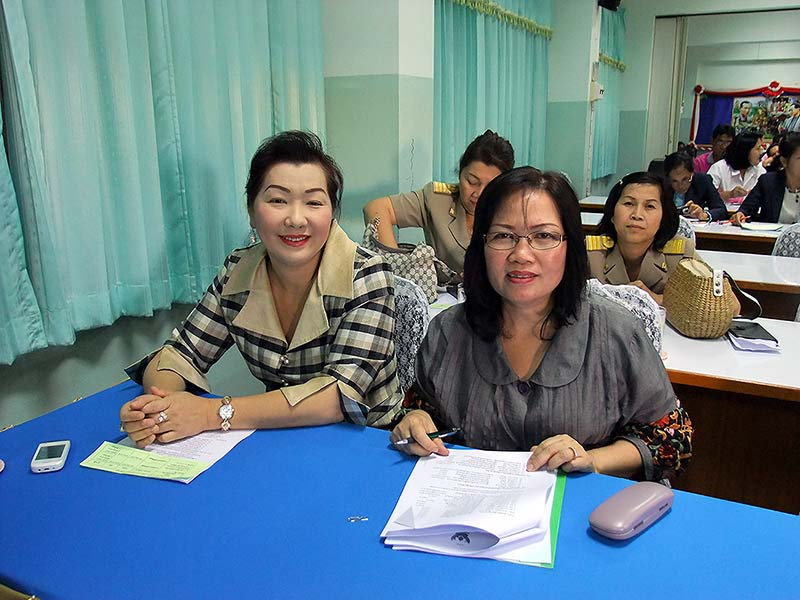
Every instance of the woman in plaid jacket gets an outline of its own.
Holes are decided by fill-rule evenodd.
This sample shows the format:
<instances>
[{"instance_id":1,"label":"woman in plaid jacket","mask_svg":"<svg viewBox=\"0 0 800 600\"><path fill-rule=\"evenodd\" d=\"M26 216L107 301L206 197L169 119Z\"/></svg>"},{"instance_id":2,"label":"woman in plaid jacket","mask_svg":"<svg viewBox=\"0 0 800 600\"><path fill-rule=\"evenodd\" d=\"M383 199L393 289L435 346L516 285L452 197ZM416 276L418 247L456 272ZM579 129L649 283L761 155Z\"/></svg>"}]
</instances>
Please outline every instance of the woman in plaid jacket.
<instances>
[{"instance_id":1,"label":"woman in plaid jacket","mask_svg":"<svg viewBox=\"0 0 800 600\"><path fill-rule=\"evenodd\" d=\"M393 280L388 264L353 243L334 220L341 203L342 175L334 160L325 153L317 136L292 130L265 140L252 159L246 190L251 226L257 231L262 242L231 253L201 300L163 347L126 369L131 378L143 385L144 393L121 407L121 428L141 447L154 442L169 442L209 430L235 428L275 428L326 424L344 420L360 424L385 426L395 418L401 399L397 377L393 337L395 326ZM210 391L205 373L235 343L253 375L265 384L265 393L244 397L204 398L197 394Z\"/></svg>"}]
</instances>

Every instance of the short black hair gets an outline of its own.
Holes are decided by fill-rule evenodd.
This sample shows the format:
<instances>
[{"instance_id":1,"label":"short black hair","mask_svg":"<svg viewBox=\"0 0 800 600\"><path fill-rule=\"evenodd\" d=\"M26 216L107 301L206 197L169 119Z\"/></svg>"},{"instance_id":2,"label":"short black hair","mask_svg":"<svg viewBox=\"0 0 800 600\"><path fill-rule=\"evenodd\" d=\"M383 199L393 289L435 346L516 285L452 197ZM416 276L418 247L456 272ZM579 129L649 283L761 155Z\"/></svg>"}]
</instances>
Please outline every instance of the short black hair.
<instances>
[{"instance_id":1,"label":"short black hair","mask_svg":"<svg viewBox=\"0 0 800 600\"><path fill-rule=\"evenodd\" d=\"M693 161L690 155L684 152L676 152L666 156L664 163L664 173L668 176L671 171L681 166L690 172L694 172Z\"/></svg>"},{"instance_id":2,"label":"short black hair","mask_svg":"<svg viewBox=\"0 0 800 600\"><path fill-rule=\"evenodd\" d=\"M545 321L559 328L577 317L582 296L589 273L588 262L577 196L565 176L556 172L543 172L527 165L508 171L498 176L485 187L478 201L475 214L472 238L466 251L464 267L465 306L467 322L475 334L489 342L500 334L502 326L502 299L489 282L484 250L485 237L499 208L514 193L524 190L545 192L553 199L559 214L566 239L566 260L563 278L553 293L553 308Z\"/></svg>"},{"instance_id":3,"label":"short black hair","mask_svg":"<svg viewBox=\"0 0 800 600\"><path fill-rule=\"evenodd\" d=\"M627 175L618 181L611 190L604 206L603 216L595 231L596 235L607 235L617 241L617 231L612 221L616 205L620 199L626 186L635 184L644 185L652 185L660 189L660 199L662 210L662 214L660 226L654 238L652 246L659 251L664 245L677 234L679 223L679 216L674 201L674 192L671 186L666 184L665 180L661 176L648 172L635 172Z\"/></svg>"},{"instance_id":4,"label":"short black hair","mask_svg":"<svg viewBox=\"0 0 800 600\"><path fill-rule=\"evenodd\" d=\"M729 124L719 124L713 129L712 136L712 141L724 135L729 135L732 139L735 135L735 131L733 127Z\"/></svg>"},{"instance_id":5,"label":"short black hair","mask_svg":"<svg viewBox=\"0 0 800 600\"><path fill-rule=\"evenodd\" d=\"M800 148L800 132L790 132L779 142L779 155L788 161L793 154Z\"/></svg>"},{"instance_id":6,"label":"short black hair","mask_svg":"<svg viewBox=\"0 0 800 600\"><path fill-rule=\"evenodd\" d=\"M725 154L724 159L731 168L739 170L746 169L751 166L749 159L749 153L758 143L762 139L763 135L762 131L753 130L749 130L736 135L731 143L727 148Z\"/></svg>"},{"instance_id":7,"label":"short black hair","mask_svg":"<svg viewBox=\"0 0 800 600\"><path fill-rule=\"evenodd\" d=\"M739 103L739 108L740 108L745 105L752 106L752 102L747 100L744 100Z\"/></svg>"},{"instance_id":8,"label":"short black hair","mask_svg":"<svg viewBox=\"0 0 800 600\"><path fill-rule=\"evenodd\" d=\"M496 167L502 172L508 171L514 167L515 159L513 147L510 142L488 128L484 133L475 138L466 148L459 161L459 173L472 162L479 161L487 165Z\"/></svg>"},{"instance_id":9,"label":"short black hair","mask_svg":"<svg viewBox=\"0 0 800 600\"><path fill-rule=\"evenodd\" d=\"M340 208L343 189L343 177L340 168L334 159L325 152L318 136L313 133L294 130L279 133L263 141L251 159L250 169L246 186L247 206L250 211L262 185L265 175L270 168L279 163L287 163L296 165L317 164L323 169L326 177L328 195L331 201L334 215L338 215Z\"/></svg>"}]
</instances>

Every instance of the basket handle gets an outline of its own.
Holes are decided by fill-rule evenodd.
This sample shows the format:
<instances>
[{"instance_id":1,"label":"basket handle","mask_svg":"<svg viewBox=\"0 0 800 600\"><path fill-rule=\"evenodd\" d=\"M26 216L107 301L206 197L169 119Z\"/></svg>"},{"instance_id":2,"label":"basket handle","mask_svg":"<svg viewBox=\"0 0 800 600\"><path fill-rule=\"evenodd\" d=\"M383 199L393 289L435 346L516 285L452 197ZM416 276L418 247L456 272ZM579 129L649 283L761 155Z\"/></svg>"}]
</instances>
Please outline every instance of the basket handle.
<instances>
[{"instance_id":1,"label":"basket handle","mask_svg":"<svg viewBox=\"0 0 800 600\"><path fill-rule=\"evenodd\" d=\"M741 313L739 317L752 320L761 316L762 312L762 308L759 301L752 295L740 289L733 277L727 272L723 272L725 277L729 282L733 291L740 303L741 307Z\"/></svg>"}]
</instances>

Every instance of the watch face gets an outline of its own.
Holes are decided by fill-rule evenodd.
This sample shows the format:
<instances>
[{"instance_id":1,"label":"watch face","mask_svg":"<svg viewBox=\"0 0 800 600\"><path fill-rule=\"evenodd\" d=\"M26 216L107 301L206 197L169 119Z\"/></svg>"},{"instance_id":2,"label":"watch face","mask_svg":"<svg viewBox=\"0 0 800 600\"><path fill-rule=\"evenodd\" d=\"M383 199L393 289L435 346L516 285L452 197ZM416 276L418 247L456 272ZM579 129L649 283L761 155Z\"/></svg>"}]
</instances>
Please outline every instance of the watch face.
<instances>
[{"instance_id":1,"label":"watch face","mask_svg":"<svg viewBox=\"0 0 800 600\"><path fill-rule=\"evenodd\" d=\"M232 418L234 413L234 409L232 405L228 404L220 406L218 414L223 420Z\"/></svg>"}]
</instances>

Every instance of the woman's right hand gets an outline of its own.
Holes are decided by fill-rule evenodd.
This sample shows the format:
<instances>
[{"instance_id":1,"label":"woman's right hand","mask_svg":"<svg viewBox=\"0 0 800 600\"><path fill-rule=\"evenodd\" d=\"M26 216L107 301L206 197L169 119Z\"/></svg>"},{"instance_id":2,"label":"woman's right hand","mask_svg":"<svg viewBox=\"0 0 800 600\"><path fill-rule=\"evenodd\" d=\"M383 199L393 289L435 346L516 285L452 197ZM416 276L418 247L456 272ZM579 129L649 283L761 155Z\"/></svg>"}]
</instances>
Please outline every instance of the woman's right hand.
<instances>
[{"instance_id":1,"label":"woman's right hand","mask_svg":"<svg viewBox=\"0 0 800 600\"><path fill-rule=\"evenodd\" d=\"M703 207L689 200L686 205L687 210L690 217L703 221L710 220L710 217Z\"/></svg>"},{"instance_id":2,"label":"woman's right hand","mask_svg":"<svg viewBox=\"0 0 800 600\"><path fill-rule=\"evenodd\" d=\"M740 225L745 222L748 218L743 212L739 211L732 215L730 221L735 224Z\"/></svg>"},{"instance_id":3,"label":"woman's right hand","mask_svg":"<svg viewBox=\"0 0 800 600\"><path fill-rule=\"evenodd\" d=\"M445 456L450 454L441 439L430 440L428 433L436 432L436 427L428 413L422 410L413 410L404 417L391 433L390 440L396 449L415 456L427 456L434 454ZM398 442L412 437L415 441L407 444L397 445Z\"/></svg>"}]
</instances>

